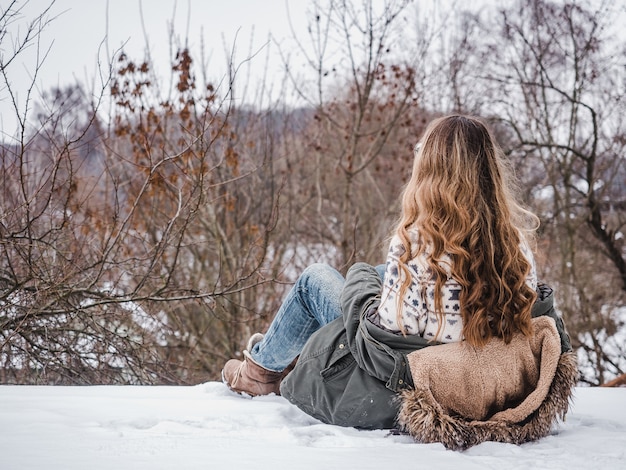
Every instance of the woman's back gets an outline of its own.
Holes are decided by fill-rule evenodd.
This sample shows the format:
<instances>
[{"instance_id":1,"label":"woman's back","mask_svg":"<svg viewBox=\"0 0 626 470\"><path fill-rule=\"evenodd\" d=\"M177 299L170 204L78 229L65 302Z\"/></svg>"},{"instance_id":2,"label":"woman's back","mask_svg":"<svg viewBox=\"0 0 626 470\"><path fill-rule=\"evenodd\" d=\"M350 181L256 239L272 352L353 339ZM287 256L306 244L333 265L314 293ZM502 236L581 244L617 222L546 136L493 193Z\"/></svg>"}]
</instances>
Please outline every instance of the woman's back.
<instances>
[{"instance_id":1,"label":"woman's back","mask_svg":"<svg viewBox=\"0 0 626 470\"><path fill-rule=\"evenodd\" d=\"M429 250L425 250L422 254L414 253L407 263L411 278L411 283L404 296L401 306L402 310L401 315L406 334L410 335L417 334L427 339L443 343L455 342L463 339L463 322L460 301L461 285L451 275L452 259L445 253L440 263L449 275L441 288L442 304L442 322L437 314L434 300L435 296L435 280L427 261ZM399 275L400 277L399 258L404 252L404 247L399 237L395 236L391 239L386 265L380 304L377 317L371 318L377 325L398 335L403 330L397 323L398 315L397 311L399 304L398 297ZM531 250L523 245L522 250L532 267L527 277L527 285L535 291L537 285L537 278L534 260ZM414 228L409 230L412 246L416 246L418 242L418 230Z\"/></svg>"},{"instance_id":2,"label":"woman's back","mask_svg":"<svg viewBox=\"0 0 626 470\"><path fill-rule=\"evenodd\" d=\"M536 277L528 240L536 228L538 219L519 205L512 193L513 177L507 170L502 152L485 125L477 118L454 115L438 119L429 125L415 153L412 176L403 193L401 217L392 241L380 313L381 326L406 334L423 334L444 342L457 341L463 338L474 345L484 344L493 336L508 341L515 332L531 334L530 310L535 298Z\"/></svg>"}]
</instances>

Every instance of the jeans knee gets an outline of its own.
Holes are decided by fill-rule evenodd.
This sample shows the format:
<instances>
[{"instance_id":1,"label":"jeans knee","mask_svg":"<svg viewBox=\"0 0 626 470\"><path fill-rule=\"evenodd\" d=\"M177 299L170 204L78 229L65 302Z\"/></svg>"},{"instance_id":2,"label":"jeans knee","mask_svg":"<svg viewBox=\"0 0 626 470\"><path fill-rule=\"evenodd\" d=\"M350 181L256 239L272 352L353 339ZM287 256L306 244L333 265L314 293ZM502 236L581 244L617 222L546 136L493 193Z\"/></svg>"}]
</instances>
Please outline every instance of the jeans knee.
<instances>
[{"instance_id":1,"label":"jeans knee","mask_svg":"<svg viewBox=\"0 0 626 470\"><path fill-rule=\"evenodd\" d=\"M333 286L339 281L343 281L342 275L330 265L323 263L314 263L305 268L298 279L297 284L300 289L311 290L323 290L328 287Z\"/></svg>"},{"instance_id":2,"label":"jeans knee","mask_svg":"<svg viewBox=\"0 0 626 470\"><path fill-rule=\"evenodd\" d=\"M318 277L326 275L335 270L331 266L325 263L314 263L309 265L305 268L301 274L301 277Z\"/></svg>"},{"instance_id":3,"label":"jeans knee","mask_svg":"<svg viewBox=\"0 0 626 470\"><path fill-rule=\"evenodd\" d=\"M332 268L328 265L323 263L315 263L306 267L302 272L297 281L298 287L304 287L309 286L312 284L316 284L328 277L329 273Z\"/></svg>"}]
</instances>

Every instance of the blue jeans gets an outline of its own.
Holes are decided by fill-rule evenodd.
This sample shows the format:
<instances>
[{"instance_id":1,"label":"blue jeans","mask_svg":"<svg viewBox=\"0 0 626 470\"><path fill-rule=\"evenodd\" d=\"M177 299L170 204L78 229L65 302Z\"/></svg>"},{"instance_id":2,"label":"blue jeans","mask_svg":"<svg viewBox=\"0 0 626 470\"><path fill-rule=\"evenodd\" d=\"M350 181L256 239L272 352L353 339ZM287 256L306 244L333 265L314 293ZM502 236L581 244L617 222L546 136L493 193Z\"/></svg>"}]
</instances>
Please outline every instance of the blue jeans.
<instances>
[{"instance_id":1,"label":"blue jeans","mask_svg":"<svg viewBox=\"0 0 626 470\"><path fill-rule=\"evenodd\" d=\"M299 355L310 336L319 329L342 315L340 297L345 281L342 275L336 270L328 265L319 263L311 265L304 270L286 297L265 334L264 339L253 347L250 352L252 359L266 369L274 371L282 371ZM385 266L381 265L376 267L379 274L383 276Z\"/></svg>"}]
</instances>

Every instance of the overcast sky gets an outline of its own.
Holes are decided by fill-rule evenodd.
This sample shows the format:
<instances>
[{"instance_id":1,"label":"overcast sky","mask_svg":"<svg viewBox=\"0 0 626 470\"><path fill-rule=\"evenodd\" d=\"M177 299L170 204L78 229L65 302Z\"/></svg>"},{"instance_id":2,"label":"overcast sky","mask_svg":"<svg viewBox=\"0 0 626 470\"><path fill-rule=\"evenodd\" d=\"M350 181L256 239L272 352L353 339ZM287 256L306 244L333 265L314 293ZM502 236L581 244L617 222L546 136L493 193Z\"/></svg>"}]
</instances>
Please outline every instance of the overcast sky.
<instances>
[{"instance_id":1,"label":"overcast sky","mask_svg":"<svg viewBox=\"0 0 626 470\"><path fill-rule=\"evenodd\" d=\"M245 82L257 86L264 73L271 91L262 93L265 98L281 93L284 68L279 49L289 55L290 70L300 78L303 73L310 73L296 47L293 34L310 46L307 30L313 2L309 0L16 0L21 15L9 25L8 32L0 44L0 54L11 53L11 41L18 41L26 32L28 23L52 4L46 18L50 20L41 34L39 47L34 46L12 63L7 73L21 115L25 107L27 86L31 83L37 61L36 52L48 53L38 73L30 103L30 110L42 94L54 88L80 83L97 93L107 75L107 66L121 49L135 62L143 61L147 45L151 53L152 63L166 87L170 76L170 31L174 31L175 46L188 42L194 60L198 61L202 44L207 65L208 80L216 84L226 73L227 55L234 51L233 64L244 64L238 75ZM4 83L0 80L0 133L4 138L13 136L16 128L15 110ZM467 3L460 0L420 0L414 3L427 18L438 11L446 10L461 2L464 8L479 8L495 0L473 0ZM14 0L0 0L0 17L2 12ZM247 102L259 94L256 90L248 90ZM374 0L374 8L384 5L383 0ZM266 105L265 101L260 103L255 97L255 104ZM256 53L252 61L244 60ZM279 96L284 100L289 100L291 96ZM405 39L410 40L410 27ZM241 89L236 99L241 99Z\"/></svg>"},{"instance_id":2,"label":"overcast sky","mask_svg":"<svg viewBox=\"0 0 626 470\"><path fill-rule=\"evenodd\" d=\"M40 50L49 52L36 81L39 91L46 91L55 86L72 84L77 82L88 83L98 76L98 62L106 65L110 57L122 47L129 56L138 61L143 60L147 40L157 69L168 70L169 44L168 37L172 24L176 35L176 41L183 42L187 39L191 48L199 52L202 41L209 59L210 78L217 79L225 72L225 48L231 50L236 43L235 63L241 61L249 55L249 51L261 51L254 61L258 72L265 67L265 58L270 31L280 44L290 37L289 17L297 30L306 27L306 10L309 2L300 0L56 0L47 16L52 20L42 34ZM23 107L25 96L25 84L30 82L36 58L34 47L11 66L9 72L14 90L18 93L19 104ZM10 31L13 40L24 34L27 23L50 4L49 0L18 0L18 4L24 6L21 18L14 22ZM7 134L15 124L10 118L14 113L7 98L6 90L0 87L0 127ZM272 70L281 67L276 48L273 44L270 50ZM1 0L1 9L6 8L10 0ZM7 49L6 41L1 47Z\"/></svg>"}]
</instances>

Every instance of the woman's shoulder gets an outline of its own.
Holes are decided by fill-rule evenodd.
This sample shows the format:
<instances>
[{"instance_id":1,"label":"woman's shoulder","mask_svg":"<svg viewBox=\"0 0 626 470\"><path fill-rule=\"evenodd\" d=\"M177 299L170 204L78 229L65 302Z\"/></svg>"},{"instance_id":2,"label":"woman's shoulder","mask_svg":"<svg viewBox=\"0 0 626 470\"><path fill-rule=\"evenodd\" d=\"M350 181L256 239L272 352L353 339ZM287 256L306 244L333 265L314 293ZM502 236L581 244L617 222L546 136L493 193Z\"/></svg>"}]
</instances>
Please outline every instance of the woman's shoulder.
<instances>
[{"instance_id":1,"label":"woman's shoulder","mask_svg":"<svg viewBox=\"0 0 626 470\"><path fill-rule=\"evenodd\" d=\"M412 252L412 257L416 256L418 249L422 242L420 235L419 229L414 225L406 229L406 234L408 237L408 242L410 243L410 247L405 247L405 243L398 232L395 232L392 236L390 242L390 252L395 255L398 256L402 255L406 250L408 248L410 248Z\"/></svg>"}]
</instances>

